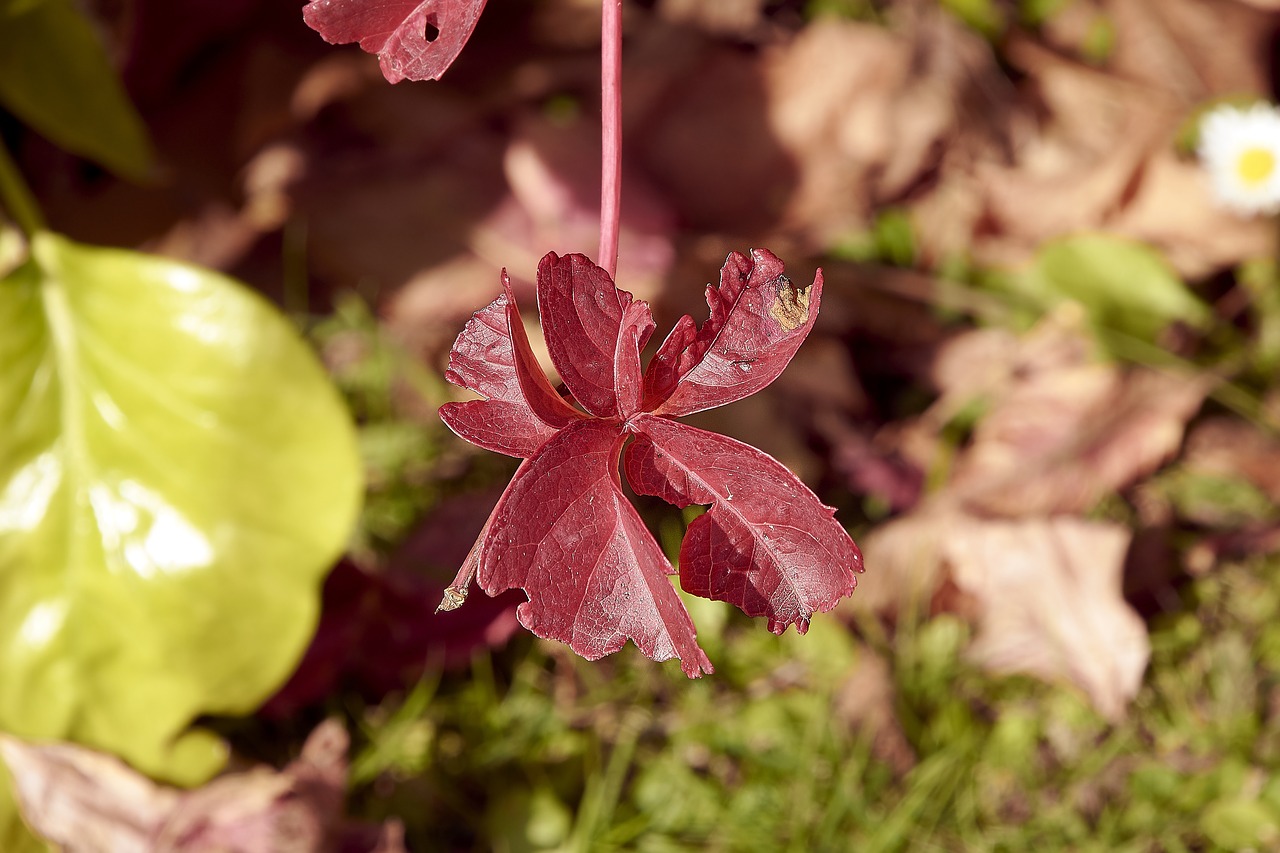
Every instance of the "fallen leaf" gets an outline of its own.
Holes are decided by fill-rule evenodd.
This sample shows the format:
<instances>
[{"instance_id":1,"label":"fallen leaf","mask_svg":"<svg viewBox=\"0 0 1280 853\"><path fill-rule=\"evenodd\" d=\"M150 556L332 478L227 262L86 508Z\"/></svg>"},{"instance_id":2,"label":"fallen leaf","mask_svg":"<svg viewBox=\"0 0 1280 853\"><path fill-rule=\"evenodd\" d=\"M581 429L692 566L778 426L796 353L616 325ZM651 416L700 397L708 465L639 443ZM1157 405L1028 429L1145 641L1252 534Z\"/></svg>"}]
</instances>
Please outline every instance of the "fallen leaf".
<instances>
[{"instance_id":1,"label":"fallen leaf","mask_svg":"<svg viewBox=\"0 0 1280 853\"><path fill-rule=\"evenodd\" d=\"M599 239L600 129L598 122L585 120L554 120L540 113L519 118L503 156L503 169L510 192L470 233L470 248L494 266L533 270L545 252L570 253L596 247ZM617 274L631 283L637 296L652 298L658 294L674 260L675 217L664 197L657 193L643 173L628 167L624 164Z\"/></svg>"},{"instance_id":2,"label":"fallen leaf","mask_svg":"<svg viewBox=\"0 0 1280 853\"><path fill-rule=\"evenodd\" d=\"M1274 28L1274 17L1238 2L1217 2L1209 0L1105 0L1105 13L1114 33L1114 47L1108 59L1108 69L1125 78L1142 82L1169 92L1188 105L1219 96L1249 92L1261 94L1270 90L1266 61Z\"/></svg>"},{"instance_id":3,"label":"fallen leaf","mask_svg":"<svg viewBox=\"0 0 1280 853\"><path fill-rule=\"evenodd\" d=\"M0 752L13 776L24 818L36 832L70 853L145 853L180 850L197 853L256 853L261 850L308 852L325 849L394 853L403 852L402 831L394 821L376 829L342 818L347 770L348 735L340 723L332 720L321 724L308 738L299 757L281 772L259 767L221 777L190 792L155 784L114 757L70 744L33 744L0 734Z\"/></svg>"},{"instance_id":4,"label":"fallen leaf","mask_svg":"<svg viewBox=\"0 0 1280 853\"><path fill-rule=\"evenodd\" d=\"M717 0L710 2L703 0L661 0L657 12L662 18L676 23L698 27L707 32L720 37L747 41L760 37L766 25L765 0Z\"/></svg>"},{"instance_id":5,"label":"fallen leaf","mask_svg":"<svg viewBox=\"0 0 1280 853\"><path fill-rule=\"evenodd\" d=\"M628 43L628 63L623 76L629 104L624 120L626 160L648 176L675 212L682 227L696 231L720 231L759 240L781 217L797 173L794 159L760 118L769 93L759 59L735 47L701 37L687 28L655 28L633 46Z\"/></svg>"},{"instance_id":6,"label":"fallen leaf","mask_svg":"<svg viewBox=\"0 0 1280 853\"><path fill-rule=\"evenodd\" d=\"M976 521L951 525L943 547L943 559L958 586L981 602L979 632L969 653L984 667L1001 672L1023 672L1051 680L1064 679L1084 690L1100 713L1115 722L1136 694L1151 650L1143 622L1121 595L1123 561L1132 535L1123 526L1066 517L1012 521Z\"/></svg>"},{"instance_id":7,"label":"fallen leaf","mask_svg":"<svg viewBox=\"0 0 1280 853\"><path fill-rule=\"evenodd\" d=\"M933 175L954 152L957 168L967 169L970 162L1008 147L1007 134L1016 123L1009 119L1012 88L1002 76L987 42L947 13L928 4L916 4L909 10L897 7L893 28L847 21L833 15L820 17L765 55L764 65L769 130L794 163L795 180L782 215L786 228L801 229L814 245L826 246L866 229L876 208L910 199L935 181Z\"/></svg>"},{"instance_id":8,"label":"fallen leaf","mask_svg":"<svg viewBox=\"0 0 1280 853\"><path fill-rule=\"evenodd\" d=\"M1015 345L1004 332L974 332L940 351L936 372L945 392L927 418L939 426L973 400L985 401L986 411L976 424L970 444L958 458L948 490L971 511L1014 517L1088 511L1105 495L1121 489L1165 462L1180 446L1185 425L1198 410L1209 388L1206 380L1137 367L1125 369L1100 361L1070 313L1052 315ZM986 346L995 345L981 360L969 361L976 344Z\"/></svg>"},{"instance_id":9,"label":"fallen leaf","mask_svg":"<svg viewBox=\"0 0 1280 853\"><path fill-rule=\"evenodd\" d=\"M1213 197L1204 171L1197 162L1179 158L1172 147L1158 147L1143 165L1142 177L1131 199L1112 220L1110 227L1118 234L1125 235L1157 247L1166 260L1186 278L1202 278L1246 259L1274 255L1275 230L1267 217L1244 219L1227 210Z\"/></svg>"}]
</instances>

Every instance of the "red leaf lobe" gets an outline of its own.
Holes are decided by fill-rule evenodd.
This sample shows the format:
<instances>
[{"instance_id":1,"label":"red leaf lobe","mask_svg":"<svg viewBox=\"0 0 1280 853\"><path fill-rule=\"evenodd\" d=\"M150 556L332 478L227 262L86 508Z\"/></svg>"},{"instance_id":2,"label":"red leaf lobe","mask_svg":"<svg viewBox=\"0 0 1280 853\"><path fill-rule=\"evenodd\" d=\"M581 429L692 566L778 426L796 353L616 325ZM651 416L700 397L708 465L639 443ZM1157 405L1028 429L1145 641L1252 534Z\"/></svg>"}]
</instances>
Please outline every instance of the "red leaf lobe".
<instances>
[{"instance_id":1,"label":"red leaf lobe","mask_svg":"<svg viewBox=\"0 0 1280 853\"><path fill-rule=\"evenodd\" d=\"M505 270L502 277L503 293L489 305L474 314L455 341L445 375L449 382L477 393L487 399L444 404L439 415L449 427L462 438L488 450L522 458L529 457L561 428L584 416L561 398L551 387L532 350Z\"/></svg>"},{"instance_id":2,"label":"red leaf lobe","mask_svg":"<svg viewBox=\"0 0 1280 853\"><path fill-rule=\"evenodd\" d=\"M639 411L643 386L640 353L655 327L648 305L616 287L608 273L581 254L558 255L549 252L539 264L537 282L539 311L551 358L571 394L588 412L599 417L624 419Z\"/></svg>"},{"instance_id":3,"label":"red leaf lobe","mask_svg":"<svg viewBox=\"0 0 1280 853\"><path fill-rule=\"evenodd\" d=\"M382 72L388 81L439 79L456 58L469 40L487 0L315 0L311 0L303 11L304 21L332 44L356 42L367 52L378 54Z\"/></svg>"},{"instance_id":4,"label":"red leaf lobe","mask_svg":"<svg viewBox=\"0 0 1280 853\"><path fill-rule=\"evenodd\" d=\"M780 634L792 623L804 634L813 613L829 610L856 587L856 572L862 571L862 555L834 515L796 476L767 454L741 442L664 418L644 415L633 420L638 435L626 451L627 479L637 492L656 496L682 507L695 503L710 504L710 510L690 524L680 551L681 586L689 593L734 604L751 616L767 616L770 630Z\"/></svg>"},{"instance_id":5,"label":"red leaf lobe","mask_svg":"<svg viewBox=\"0 0 1280 853\"><path fill-rule=\"evenodd\" d=\"M630 638L652 660L680 659L683 671L692 678L714 670L698 644L693 623L667 577L675 572L621 490L617 464L625 437L619 424L600 420L583 420L566 427L520 468L495 509L489 532L481 547L478 582L490 596L511 588L524 589L530 598L516 611L521 624L537 635L566 642L576 652L591 661L616 651Z\"/></svg>"},{"instance_id":6,"label":"red leaf lobe","mask_svg":"<svg viewBox=\"0 0 1280 853\"><path fill-rule=\"evenodd\" d=\"M783 263L768 250L754 249L750 260L738 253L731 253L721 271L720 285L706 288L710 317L696 332L691 319L682 318L661 346L645 376L645 409L659 414L676 417L731 403L762 390L783 372L810 331L819 311L823 278L819 269L811 286L799 289L783 273Z\"/></svg>"}]
</instances>

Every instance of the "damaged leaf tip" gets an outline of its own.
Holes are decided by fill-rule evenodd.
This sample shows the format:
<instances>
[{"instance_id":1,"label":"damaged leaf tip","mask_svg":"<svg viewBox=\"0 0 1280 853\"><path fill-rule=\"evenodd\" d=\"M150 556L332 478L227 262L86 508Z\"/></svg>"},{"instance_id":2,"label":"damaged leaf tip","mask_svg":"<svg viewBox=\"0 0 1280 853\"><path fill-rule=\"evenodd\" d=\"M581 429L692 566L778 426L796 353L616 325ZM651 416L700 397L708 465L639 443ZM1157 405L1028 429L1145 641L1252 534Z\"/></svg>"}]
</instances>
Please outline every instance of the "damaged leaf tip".
<instances>
[{"instance_id":1,"label":"damaged leaf tip","mask_svg":"<svg viewBox=\"0 0 1280 853\"><path fill-rule=\"evenodd\" d=\"M809 320L810 287L797 287L788 276L782 275L775 280L777 296L770 309L769 313L785 331L790 332L805 325Z\"/></svg>"},{"instance_id":2,"label":"damaged leaf tip","mask_svg":"<svg viewBox=\"0 0 1280 853\"><path fill-rule=\"evenodd\" d=\"M436 613L453 611L461 607L465 602L467 598L467 590L451 586L445 589L443 597L436 609Z\"/></svg>"}]
</instances>

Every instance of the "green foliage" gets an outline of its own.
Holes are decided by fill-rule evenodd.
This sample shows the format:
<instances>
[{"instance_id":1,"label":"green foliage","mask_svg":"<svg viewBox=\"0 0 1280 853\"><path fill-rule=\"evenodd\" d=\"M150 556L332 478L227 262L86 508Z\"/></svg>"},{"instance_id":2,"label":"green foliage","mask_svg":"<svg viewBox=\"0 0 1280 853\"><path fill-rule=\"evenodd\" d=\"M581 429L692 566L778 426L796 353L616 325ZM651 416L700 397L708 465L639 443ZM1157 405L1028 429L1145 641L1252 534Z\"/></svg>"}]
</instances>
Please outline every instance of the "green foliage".
<instances>
[{"instance_id":1,"label":"green foliage","mask_svg":"<svg viewBox=\"0 0 1280 853\"><path fill-rule=\"evenodd\" d=\"M334 313L311 328L309 336L323 352L333 380L344 395L359 424L359 446L366 478L366 497L351 548L357 555L371 555L400 542L415 522L440 498L439 475L442 464L441 438L447 431L434 412L447 399L442 381L391 340L364 302L352 294L339 299Z\"/></svg>"},{"instance_id":2,"label":"green foliage","mask_svg":"<svg viewBox=\"0 0 1280 853\"><path fill-rule=\"evenodd\" d=\"M1018 0L1018 18L1025 25L1035 27L1041 26L1070 5L1073 0Z\"/></svg>"},{"instance_id":3,"label":"green foliage","mask_svg":"<svg viewBox=\"0 0 1280 853\"><path fill-rule=\"evenodd\" d=\"M1003 33L1007 25L1006 14L1002 5L993 0L942 0L941 5L970 27L989 39L995 39Z\"/></svg>"},{"instance_id":4,"label":"green foliage","mask_svg":"<svg viewBox=\"0 0 1280 853\"><path fill-rule=\"evenodd\" d=\"M857 20L874 20L879 16L874 0L808 0L805 9L806 18L813 19L825 16L831 16Z\"/></svg>"},{"instance_id":5,"label":"green foliage","mask_svg":"<svg viewBox=\"0 0 1280 853\"><path fill-rule=\"evenodd\" d=\"M1020 295L1046 310L1065 299L1075 301L1083 307L1094 326L1100 330L1118 332L1149 342L1172 323L1182 322L1194 327L1204 327L1211 317L1208 307L1192 294L1159 253L1139 243L1104 234L1083 234L1048 243L1041 248L1030 268L1012 283Z\"/></svg>"},{"instance_id":6,"label":"green foliage","mask_svg":"<svg viewBox=\"0 0 1280 853\"><path fill-rule=\"evenodd\" d=\"M0 0L0 104L59 146L89 158L126 177L140 179L150 174L153 156L145 128L126 95L96 33L71 0Z\"/></svg>"},{"instance_id":7,"label":"green foliage","mask_svg":"<svg viewBox=\"0 0 1280 853\"><path fill-rule=\"evenodd\" d=\"M917 257L917 243L914 226L908 214L901 209L889 208L879 212L866 232L849 236L830 249L830 253L834 258L856 262L879 262L894 266L908 268L915 264Z\"/></svg>"},{"instance_id":8,"label":"green foliage","mask_svg":"<svg viewBox=\"0 0 1280 853\"><path fill-rule=\"evenodd\" d=\"M34 235L31 260L0 282L0 569L0 728L22 736L74 740L117 753L147 773L190 784L218 769L226 753L217 738L185 729L201 713L249 713L290 673L315 626L320 581L345 544L359 503L360 475L351 420L317 361L289 324L261 298L219 274L132 252L84 247L48 233Z\"/></svg>"},{"instance_id":9,"label":"green foliage","mask_svg":"<svg viewBox=\"0 0 1280 853\"><path fill-rule=\"evenodd\" d=\"M1102 65L1109 60L1114 50L1117 37L1116 27L1110 17L1100 14L1092 20L1084 36L1080 46L1081 53L1086 60L1096 65Z\"/></svg>"}]
</instances>

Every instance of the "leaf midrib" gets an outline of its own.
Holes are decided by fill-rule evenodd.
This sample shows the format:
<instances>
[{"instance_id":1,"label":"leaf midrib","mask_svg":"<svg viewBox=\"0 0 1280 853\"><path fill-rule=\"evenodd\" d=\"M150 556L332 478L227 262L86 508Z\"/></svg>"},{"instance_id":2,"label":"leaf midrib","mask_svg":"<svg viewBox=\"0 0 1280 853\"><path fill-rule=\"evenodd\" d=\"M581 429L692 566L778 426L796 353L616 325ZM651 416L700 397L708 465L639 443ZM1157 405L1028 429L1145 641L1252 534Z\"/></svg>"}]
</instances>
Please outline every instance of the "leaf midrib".
<instances>
[{"instance_id":1,"label":"leaf midrib","mask_svg":"<svg viewBox=\"0 0 1280 853\"><path fill-rule=\"evenodd\" d=\"M61 270L52 247L46 248L50 235L37 235L33 242L33 257L39 273L40 297L52 344L58 393L60 436L64 461L62 474L68 502L69 541L67 545L69 558L64 566L63 583L66 587L68 604L63 623L69 645L79 646L78 633L74 628L79 622L72 613L81 598L80 593L83 588L82 568L86 563L83 513L81 505L92 465L85 435L84 399L78 392L80 377L77 368L77 350L74 320L66 287L61 278ZM73 713L72 720L78 720L81 715L78 707ZM79 655L70 658L79 661Z\"/></svg>"}]
</instances>

